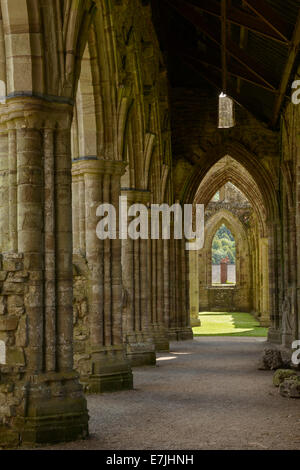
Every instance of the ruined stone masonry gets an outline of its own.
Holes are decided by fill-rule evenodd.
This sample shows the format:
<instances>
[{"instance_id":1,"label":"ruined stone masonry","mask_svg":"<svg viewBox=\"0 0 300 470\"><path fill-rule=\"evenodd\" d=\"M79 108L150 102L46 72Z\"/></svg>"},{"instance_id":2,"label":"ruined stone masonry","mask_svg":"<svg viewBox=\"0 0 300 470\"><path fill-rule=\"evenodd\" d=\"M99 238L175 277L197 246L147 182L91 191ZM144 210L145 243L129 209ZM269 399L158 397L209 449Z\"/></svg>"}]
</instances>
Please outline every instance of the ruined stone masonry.
<instances>
[{"instance_id":1,"label":"ruined stone masonry","mask_svg":"<svg viewBox=\"0 0 300 470\"><path fill-rule=\"evenodd\" d=\"M0 448L12 448L69 441L89 437L86 395L134 389L135 366L156 366L156 352L169 352L171 341L193 340L193 327L200 324L198 314L201 310L251 311L269 331L268 340L287 355L291 354L292 342L300 338L299 294L300 264L300 107L284 99L289 91L283 89L285 82L299 76L299 62L276 79L282 88L277 90L258 74L234 66L229 75L228 95L234 95L235 127L218 128L219 86L215 79L203 79L209 65L197 75L197 57L192 64L181 56L185 39L194 45L191 54L209 49L209 43L201 46L198 32L188 22L200 17L181 10L183 2L128 0L45 1L37 0L0 0ZM120 196L126 196L129 204L143 204L149 209L152 204L205 204L205 242L202 250L187 252L185 239L179 240L173 235L174 219L171 215L171 239L121 240L117 222L116 239L99 240L96 234L98 205L109 202L118 210ZM214 286L212 280L211 244L216 232L223 223L233 232L237 247L236 282L234 286ZM281 386L282 396L299 395L298 381ZM270 122L253 108L254 104L263 113L270 110L272 98L276 101ZM297 27L294 39L286 38L291 55L298 49ZM297 25L296 8L291 7L290 18ZM277 34L268 27L266 32L271 42ZM253 99L244 103L244 96L249 92ZM213 200L218 191L220 201Z\"/></svg>"}]
</instances>

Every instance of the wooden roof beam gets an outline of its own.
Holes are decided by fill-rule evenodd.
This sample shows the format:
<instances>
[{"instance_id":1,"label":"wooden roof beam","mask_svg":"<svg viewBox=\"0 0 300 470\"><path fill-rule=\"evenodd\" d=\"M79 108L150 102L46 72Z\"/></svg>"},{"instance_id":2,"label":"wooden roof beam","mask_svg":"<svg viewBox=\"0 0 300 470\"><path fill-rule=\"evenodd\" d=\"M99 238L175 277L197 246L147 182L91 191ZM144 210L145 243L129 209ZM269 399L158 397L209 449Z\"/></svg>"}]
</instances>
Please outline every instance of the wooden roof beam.
<instances>
[{"instance_id":1,"label":"wooden roof beam","mask_svg":"<svg viewBox=\"0 0 300 470\"><path fill-rule=\"evenodd\" d=\"M275 103L273 114L273 125L275 126L277 123L281 109L287 90L288 85L291 77L292 72L294 68L299 51L300 45L300 10L299 12L297 22L295 27L291 44L289 51L288 57L283 74L279 89L279 93Z\"/></svg>"},{"instance_id":2,"label":"wooden roof beam","mask_svg":"<svg viewBox=\"0 0 300 470\"><path fill-rule=\"evenodd\" d=\"M212 67L220 73L222 72L221 61L221 56L219 51L215 48L215 52L211 51L207 54L204 55L197 50L193 49L183 49L179 43L177 49L183 57L187 58L199 63ZM227 74L245 81L268 91L274 94L278 91L267 86L263 81L259 79L252 73L248 71L240 64L234 60L227 60Z\"/></svg>"},{"instance_id":3,"label":"wooden roof beam","mask_svg":"<svg viewBox=\"0 0 300 470\"><path fill-rule=\"evenodd\" d=\"M243 27L255 33L280 43L286 45L288 44L288 40L284 38L280 35L272 28L267 24L263 22L260 18L257 18L236 8L233 8L228 11L228 21L238 26Z\"/></svg>"},{"instance_id":4,"label":"wooden roof beam","mask_svg":"<svg viewBox=\"0 0 300 470\"><path fill-rule=\"evenodd\" d=\"M232 87L228 86L228 95L235 101L243 107L247 109L255 116L260 120L268 124L270 124L266 116L262 115L260 105L258 104L252 99L248 101L246 98L236 93L236 91ZM221 92L222 90L222 81L220 76L214 75L211 71L208 73L202 68L204 67L199 67L199 63L196 62L191 59L187 59L183 61L189 66L189 67Z\"/></svg>"},{"instance_id":5,"label":"wooden roof beam","mask_svg":"<svg viewBox=\"0 0 300 470\"><path fill-rule=\"evenodd\" d=\"M244 69L241 65L237 63L229 62L227 65L227 74L245 81L270 92L271 93L275 94L276 90L272 89L266 85L250 72ZM204 56L199 55L195 56L195 55L183 52L183 55L187 57L193 57L194 60L206 65L213 67L220 72L222 71L220 64L220 60L215 56L211 54Z\"/></svg>"},{"instance_id":6,"label":"wooden roof beam","mask_svg":"<svg viewBox=\"0 0 300 470\"><path fill-rule=\"evenodd\" d=\"M222 37L221 44L222 68L222 81L223 91L226 95L227 89L227 5L226 0L221 0L221 28L222 32L221 33Z\"/></svg>"},{"instance_id":7,"label":"wooden roof beam","mask_svg":"<svg viewBox=\"0 0 300 470\"><path fill-rule=\"evenodd\" d=\"M240 9L233 7L229 7L227 13L227 21L238 26L243 27L253 32L261 35L277 42L287 45L289 41L283 37L279 34L265 22L260 18L247 13ZM206 13L216 17L220 18L221 16L220 4L212 0L197 0L197 2L194 6L198 9Z\"/></svg>"},{"instance_id":8,"label":"wooden roof beam","mask_svg":"<svg viewBox=\"0 0 300 470\"><path fill-rule=\"evenodd\" d=\"M165 1L183 16L192 24L220 47L222 43L220 31L214 31L204 18L197 8L190 4L188 4L182 0L165 0ZM226 44L227 53L233 57L251 72L255 75L271 88L276 89L278 88L278 84L274 84L274 81L264 69L262 65L258 63L231 40L227 38L227 46Z\"/></svg>"},{"instance_id":9,"label":"wooden roof beam","mask_svg":"<svg viewBox=\"0 0 300 470\"><path fill-rule=\"evenodd\" d=\"M264 0L245 0L245 4L256 14L271 28L286 41L290 43L291 37L291 29L289 23L286 22L279 13L275 10Z\"/></svg>"}]
</instances>

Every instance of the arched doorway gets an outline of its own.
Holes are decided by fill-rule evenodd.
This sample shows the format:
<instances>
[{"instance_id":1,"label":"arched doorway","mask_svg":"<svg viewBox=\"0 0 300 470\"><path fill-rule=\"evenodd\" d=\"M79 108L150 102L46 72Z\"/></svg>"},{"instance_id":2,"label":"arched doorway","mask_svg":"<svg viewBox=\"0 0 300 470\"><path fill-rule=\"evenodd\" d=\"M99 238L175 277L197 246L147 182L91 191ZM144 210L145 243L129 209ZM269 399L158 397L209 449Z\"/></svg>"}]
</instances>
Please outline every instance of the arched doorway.
<instances>
[{"instance_id":1,"label":"arched doorway","mask_svg":"<svg viewBox=\"0 0 300 470\"><path fill-rule=\"evenodd\" d=\"M203 249L198 252L198 259L199 311L229 311L252 312L259 319L261 326L270 326L272 308L272 296L275 290L270 291L269 264L273 262L270 256L270 244L273 240L268 218L268 208L264 197L256 181L246 167L228 155L219 160L210 168L202 179L195 193L194 202L205 206L205 241ZM226 264L227 278L221 282L221 261ZM223 241L222 234L226 234ZM196 255L192 253L190 259ZM194 267L190 275L194 274ZM194 305L196 296L194 291Z\"/></svg>"},{"instance_id":2,"label":"arched doorway","mask_svg":"<svg viewBox=\"0 0 300 470\"><path fill-rule=\"evenodd\" d=\"M219 229L217 230L213 239L211 248L212 252L212 285L229 285L231 286L236 285L236 244L234 236L224 223L223 223Z\"/></svg>"}]
</instances>

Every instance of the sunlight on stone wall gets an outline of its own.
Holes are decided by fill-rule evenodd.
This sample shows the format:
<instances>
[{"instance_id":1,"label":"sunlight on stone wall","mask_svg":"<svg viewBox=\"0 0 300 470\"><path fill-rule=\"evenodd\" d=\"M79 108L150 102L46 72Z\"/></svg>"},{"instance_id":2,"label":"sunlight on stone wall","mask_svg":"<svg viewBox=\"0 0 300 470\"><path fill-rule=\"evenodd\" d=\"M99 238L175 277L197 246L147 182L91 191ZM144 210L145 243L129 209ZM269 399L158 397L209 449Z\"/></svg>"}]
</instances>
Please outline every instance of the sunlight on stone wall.
<instances>
[{"instance_id":1,"label":"sunlight on stone wall","mask_svg":"<svg viewBox=\"0 0 300 470\"><path fill-rule=\"evenodd\" d=\"M4 341L0 341L0 364L6 364L6 348L5 343Z\"/></svg>"},{"instance_id":2,"label":"sunlight on stone wall","mask_svg":"<svg viewBox=\"0 0 300 470\"><path fill-rule=\"evenodd\" d=\"M219 128L230 128L235 126L234 109L234 104L233 100L229 97L222 93L219 97Z\"/></svg>"},{"instance_id":3,"label":"sunlight on stone wall","mask_svg":"<svg viewBox=\"0 0 300 470\"><path fill-rule=\"evenodd\" d=\"M2 80L0 80L0 104L5 104L6 100L6 85L4 81Z\"/></svg>"}]
</instances>

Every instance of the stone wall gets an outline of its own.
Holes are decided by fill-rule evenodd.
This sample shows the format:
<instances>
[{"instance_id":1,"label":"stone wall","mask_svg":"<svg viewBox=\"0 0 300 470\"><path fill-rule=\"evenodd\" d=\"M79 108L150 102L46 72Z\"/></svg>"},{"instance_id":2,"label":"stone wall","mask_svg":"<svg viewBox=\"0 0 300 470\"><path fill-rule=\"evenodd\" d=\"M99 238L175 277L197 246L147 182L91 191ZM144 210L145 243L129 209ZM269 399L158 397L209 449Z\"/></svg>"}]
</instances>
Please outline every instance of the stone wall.
<instances>
[{"instance_id":1,"label":"stone wall","mask_svg":"<svg viewBox=\"0 0 300 470\"><path fill-rule=\"evenodd\" d=\"M250 298L246 299L244 294L241 288L237 287L216 287L206 287L207 291L207 303L205 306L201 301L201 311L222 312L249 312L249 304Z\"/></svg>"},{"instance_id":2,"label":"stone wall","mask_svg":"<svg viewBox=\"0 0 300 470\"><path fill-rule=\"evenodd\" d=\"M299 261L300 257L300 105L296 105L289 103L286 108L281 120L282 128L282 149L281 178L282 190L280 194L280 199L282 210L282 217L280 224L283 235L281 249L283 254L283 258L281 262L282 275L278 287L280 294L280 306L279 310L280 318L280 326L282 330L281 342L284 347L290 348L292 343L296 339L300 339L300 317L299 313L300 299L300 265ZM298 72L294 79L299 79L300 68L298 68Z\"/></svg>"},{"instance_id":3,"label":"stone wall","mask_svg":"<svg viewBox=\"0 0 300 470\"><path fill-rule=\"evenodd\" d=\"M87 263L84 257L77 255L73 255L73 288L74 292L73 303L74 340L74 367L78 372L84 385L86 382L88 377L92 374L91 363L90 336L89 311L89 275Z\"/></svg>"},{"instance_id":4,"label":"stone wall","mask_svg":"<svg viewBox=\"0 0 300 470\"><path fill-rule=\"evenodd\" d=\"M239 159L237 150L243 148L247 150L257 164L262 165L265 170L269 172L275 186L277 189L279 184L280 146L280 137L279 133L270 129L256 119L242 107L236 104L236 126L231 129L217 129L218 117L218 99L217 92L214 97L206 91L195 89L176 88L171 90L172 126L172 137L175 174L175 184L176 196L180 199L189 190L189 181L196 168L201 169L201 176L205 174L218 160L228 154L232 157ZM250 159L245 167L248 171L252 163ZM261 175L256 182L260 185ZM202 177L198 181L198 186L201 181ZM232 149L232 154L228 151Z\"/></svg>"},{"instance_id":5,"label":"stone wall","mask_svg":"<svg viewBox=\"0 0 300 470\"><path fill-rule=\"evenodd\" d=\"M28 345L27 332L27 318L25 304L25 300L30 294L27 281L28 281L30 274L24 270L23 256L20 254L9 254L0 256L0 340L4 342L5 346L5 362L0 365L0 445L4 438L1 434L1 430L9 426L14 418L19 412L18 408L24 404L25 390L19 385L26 369L26 346ZM18 433L7 430L8 434L8 441L13 445L18 444Z\"/></svg>"},{"instance_id":6,"label":"stone wall","mask_svg":"<svg viewBox=\"0 0 300 470\"><path fill-rule=\"evenodd\" d=\"M236 126L231 129L217 129L218 115L218 96L202 89L172 89L171 95L174 165L174 184L176 197L187 202L207 205L216 193L228 182L233 183L246 197L251 204L255 215L255 220L251 221L251 212L245 207L233 209L236 216L244 226L247 233L244 237L247 247L246 251L241 250L241 258L245 258L248 265L241 278L242 286L236 295L239 305L238 310L254 311L263 325L268 326L271 322L274 333L273 338L279 338L279 309L281 302L277 286L280 278L280 266L278 262L280 254L280 235L278 231L278 219L279 215L278 196L280 181L280 134L260 122L244 109L236 104ZM211 265L204 252L199 260L200 270L200 304L205 309L209 308L209 292L207 288L211 285L209 270L206 266ZM225 199L223 210L228 209Z\"/></svg>"},{"instance_id":7,"label":"stone wall","mask_svg":"<svg viewBox=\"0 0 300 470\"><path fill-rule=\"evenodd\" d=\"M27 318L25 305L30 295L30 289L27 283L31 273L24 271L23 256L20 254L11 254L9 255L2 255L0 259L1 269L0 276L1 280L0 303L0 340L4 341L6 345L6 364L13 365L25 366L26 362L25 349L27 345Z\"/></svg>"}]
</instances>

